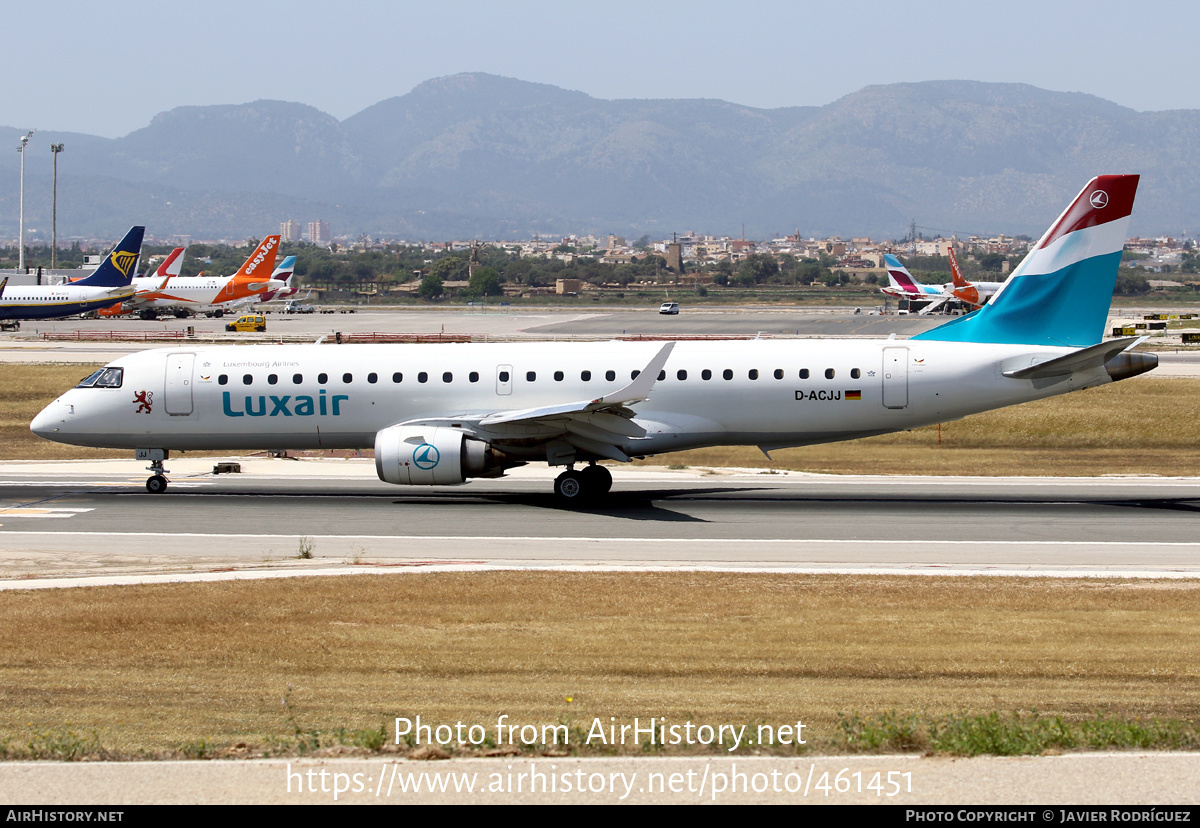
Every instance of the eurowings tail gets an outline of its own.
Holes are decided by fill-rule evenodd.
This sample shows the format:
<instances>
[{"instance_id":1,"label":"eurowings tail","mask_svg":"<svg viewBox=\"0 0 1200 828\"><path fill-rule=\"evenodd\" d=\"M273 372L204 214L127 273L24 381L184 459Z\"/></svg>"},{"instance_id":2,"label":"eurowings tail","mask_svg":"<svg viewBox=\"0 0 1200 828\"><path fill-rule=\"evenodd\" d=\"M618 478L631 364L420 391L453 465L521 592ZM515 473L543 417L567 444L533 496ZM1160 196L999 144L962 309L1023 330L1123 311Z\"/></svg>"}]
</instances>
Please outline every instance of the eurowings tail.
<instances>
[{"instance_id":1,"label":"eurowings tail","mask_svg":"<svg viewBox=\"0 0 1200 828\"><path fill-rule=\"evenodd\" d=\"M974 312L911 338L920 340L1086 347L1101 342L1138 184L1139 175L1107 175L1093 178L1048 230L987 305Z\"/></svg>"},{"instance_id":2,"label":"eurowings tail","mask_svg":"<svg viewBox=\"0 0 1200 828\"><path fill-rule=\"evenodd\" d=\"M96 270L88 276L74 283L75 285L94 287L120 287L129 286L136 272L135 266L139 257L145 230L145 226L134 226L114 248Z\"/></svg>"},{"instance_id":3,"label":"eurowings tail","mask_svg":"<svg viewBox=\"0 0 1200 828\"><path fill-rule=\"evenodd\" d=\"M884 259L888 274L889 288L884 291L900 298L928 298L941 294L942 290L940 286L927 285L917 282L904 265L894 256L890 254L885 254Z\"/></svg>"}]
</instances>

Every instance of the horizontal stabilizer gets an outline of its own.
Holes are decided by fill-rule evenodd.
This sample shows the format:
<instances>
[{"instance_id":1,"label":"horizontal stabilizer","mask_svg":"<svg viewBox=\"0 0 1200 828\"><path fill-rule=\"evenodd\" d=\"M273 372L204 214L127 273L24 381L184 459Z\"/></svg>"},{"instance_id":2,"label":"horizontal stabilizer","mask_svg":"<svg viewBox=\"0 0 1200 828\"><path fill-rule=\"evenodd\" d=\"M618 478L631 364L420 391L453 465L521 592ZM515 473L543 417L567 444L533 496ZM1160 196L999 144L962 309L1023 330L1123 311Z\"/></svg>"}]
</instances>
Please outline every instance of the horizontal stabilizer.
<instances>
[{"instance_id":1,"label":"horizontal stabilizer","mask_svg":"<svg viewBox=\"0 0 1200 828\"><path fill-rule=\"evenodd\" d=\"M1063 376L1082 371L1098 368L1106 364L1117 355L1141 341L1142 337L1127 337L1097 344L1063 356L1018 369L1004 372L1004 376L1013 379L1042 379Z\"/></svg>"},{"instance_id":2,"label":"horizontal stabilizer","mask_svg":"<svg viewBox=\"0 0 1200 828\"><path fill-rule=\"evenodd\" d=\"M918 311L918 315L926 315L934 311L941 309L953 296L949 294L944 294L935 298L925 307Z\"/></svg>"}]
</instances>

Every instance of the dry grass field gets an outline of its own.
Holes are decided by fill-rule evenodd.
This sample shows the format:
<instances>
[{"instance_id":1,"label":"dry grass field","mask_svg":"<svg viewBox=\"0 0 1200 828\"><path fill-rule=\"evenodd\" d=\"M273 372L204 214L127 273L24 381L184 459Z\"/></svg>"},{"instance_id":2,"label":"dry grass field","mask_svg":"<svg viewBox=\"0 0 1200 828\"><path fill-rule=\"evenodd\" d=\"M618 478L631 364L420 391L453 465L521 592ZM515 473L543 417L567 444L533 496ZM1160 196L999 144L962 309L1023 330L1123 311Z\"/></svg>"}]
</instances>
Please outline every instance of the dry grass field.
<instances>
[{"instance_id":1,"label":"dry grass field","mask_svg":"<svg viewBox=\"0 0 1200 828\"><path fill-rule=\"evenodd\" d=\"M776 451L769 460L753 447L714 448L657 456L643 461L653 465L730 466L851 474L941 474L1058 476L1116 474L1194 475L1200 472L1200 445L1195 438L1194 424L1200 423L1200 380L1148 377L979 415L941 426L928 428L848 442ZM8 390L0 401L0 460L41 460L129 456L129 452L73 447L41 440L30 433L27 424L40 409L97 367L84 365L25 365L0 363L0 384Z\"/></svg>"},{"instance_id":2,"label":"dry grass field","mask_svg":"<svg viewBox=\"0 0 1200 828\"><path fill-rule=\"evenodd\" d=\"M725 724L806 722L811 748L848 749L852 744L929 746L895 722L920 720L918 731L955 716L1043 717L1123 733L1155 720L1184 741L1091 741L1089 745L1196 746L1200 692L1200 582L1035 579L702 574L477 573L435 574L6 592L0 602L0 755L70 758L82 755L231 755L294 751L345 742L377 746L381 726L391 738L393 717L421 715L425 722L491 724L503 713L514 722L585 727L594 717L629 722L635 717ZM934 429L776 453L773 465L752 449L708 450L656 458L658 464L772 466L810 471L924 474L1196 474L1200 461L1193 424L1200 421L1200 381L1147 378L971 418ZM126 456L127 452L94 452L40 441L26 430L38 408L92 370L87 366L25 366L0 364L0 377L9 391L0 402L0 452L6 460ZM846 725L856 714L871 722L869 735Z\"/></svg>"},{"instance_id":3,"label":"dry grass field","mask_svg":"<svg viewBox=\"0 0 1200 828\"><path fill-rule=\"evenodd\" d=\"M659 574L474 573L405 575L8 592L0 604L0 742L11 756L26 755L38 739L64 739L66 730L94 735L102 747L125 755L243 744L257 752L336 743L336 733L384 729L391 739L393 717L421 715L423 722L492 724L504 712L516 723L589 725L592 717L736 724L805 722L812 748L839 749L839 715L1031 713L1077 722L1100 715L1132 722L1163 718L1192 723L1200 710L1200 583L991 578L871 577L681 573Z\"/></svg>"}]
</instances>

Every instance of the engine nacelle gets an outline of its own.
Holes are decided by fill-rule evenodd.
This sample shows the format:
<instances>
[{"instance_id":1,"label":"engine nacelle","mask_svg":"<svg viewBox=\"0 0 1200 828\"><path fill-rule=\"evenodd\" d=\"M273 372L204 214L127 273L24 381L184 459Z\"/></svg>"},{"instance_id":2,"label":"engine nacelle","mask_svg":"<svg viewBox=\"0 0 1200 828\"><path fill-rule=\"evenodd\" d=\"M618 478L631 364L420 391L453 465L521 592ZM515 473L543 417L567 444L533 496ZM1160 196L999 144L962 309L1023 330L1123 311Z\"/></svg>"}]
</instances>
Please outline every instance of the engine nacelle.
<instances>
[{"instance_id":1,"label":"engine nacelle","mask_svg":"<svg viewBox=\"0 0 1200 828\"><path fill-rule=\"evenodd\" d=\"M487 443L467 436L461 430L449 427L405 426L388 427L377 433L375 441L375 463L379 478L388 483L406 485L449 485L460 484L470 477L493 477L502 475L503 466L493 454Z\"/></svg>"}]
</instances>

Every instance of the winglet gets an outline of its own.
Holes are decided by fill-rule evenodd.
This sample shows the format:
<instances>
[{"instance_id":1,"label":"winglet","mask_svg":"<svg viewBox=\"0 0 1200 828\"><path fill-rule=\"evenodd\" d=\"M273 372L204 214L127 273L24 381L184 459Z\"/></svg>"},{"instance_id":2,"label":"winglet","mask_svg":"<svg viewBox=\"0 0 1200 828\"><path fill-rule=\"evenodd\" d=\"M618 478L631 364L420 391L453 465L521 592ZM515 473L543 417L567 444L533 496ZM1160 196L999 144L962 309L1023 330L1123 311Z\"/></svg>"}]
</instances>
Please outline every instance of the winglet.
<instances>
[{"instance_id":1,"label":"winglet","mask_svg":"<svg viewBox=\"0 0 1200 828\"><path fill-rule=\"evenodd\" d=\"M653 386L669 357L676 342L670 341L665 344L640 373L626 386L612 393L593 400L588 408L592 410L641 401L647 399Z\"/></svg>"},{"instance_id":2,"label":"winglet","mask_svg":"<svg viewBox=\"0 0 1200 828\"><path fill-rule=\"evenodd\" d=\"M5 277L0 283L0 298L2 298L9 279L9 277Z\"/></svg>"}]
</instances>

